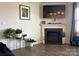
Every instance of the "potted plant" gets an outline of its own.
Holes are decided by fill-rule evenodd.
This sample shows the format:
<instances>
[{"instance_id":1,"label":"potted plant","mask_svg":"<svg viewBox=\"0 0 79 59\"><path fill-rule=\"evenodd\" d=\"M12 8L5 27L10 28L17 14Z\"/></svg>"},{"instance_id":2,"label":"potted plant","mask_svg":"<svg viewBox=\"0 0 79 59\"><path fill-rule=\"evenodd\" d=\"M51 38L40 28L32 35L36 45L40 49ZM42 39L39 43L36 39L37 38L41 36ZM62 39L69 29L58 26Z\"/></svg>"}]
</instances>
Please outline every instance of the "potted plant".
<instances>
[{"instance_id":1,"label":"potted plant","mask_svg":"<svg viewBox=\"0 0 79 59\"><path fill-rule=\"evenodd\" d=\"M4 30L4 34L3 32L5 38L14 38L16 36L15 29L9 28L8 28Z\"/></svg>"},{"instance_id":2,"label":"potted plant","mask_svg":"<svg viewBox=\"0 0 79 59\"><path fill-rule=\"evenodd\" d=\"M19 38L21 38L22 29L21 31L21 29L16 29L15 31L17 40Z\"/></svg>"},{"instance_id":3,"label":"potted plant","mask_svg":"<svg viewBox=\"0 0 79 59\"><path fill-rule=\"evenodd\" d=\"M36 43L36 41L30 38L29 38L25 40L26 44L26 48L27 46L32 47L33 47L34 43L35 41Z\"/></svg>"}]
</instances>

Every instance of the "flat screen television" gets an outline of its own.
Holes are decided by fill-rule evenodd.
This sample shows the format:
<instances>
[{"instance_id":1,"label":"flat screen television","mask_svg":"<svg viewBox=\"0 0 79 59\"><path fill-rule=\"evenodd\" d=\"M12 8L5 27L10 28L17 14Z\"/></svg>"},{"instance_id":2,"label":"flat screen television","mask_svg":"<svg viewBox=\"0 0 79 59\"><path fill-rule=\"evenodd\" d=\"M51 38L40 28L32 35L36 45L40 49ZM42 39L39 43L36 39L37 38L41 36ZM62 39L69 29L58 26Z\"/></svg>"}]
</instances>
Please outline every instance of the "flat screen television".
<instances>
[{"instance_id":1,"label":"flat screen television","mask_svg":"<svg viewBox=\"0 0 79 59\"><path fill-rule=\"evenodd\" d=\"M43 18L61 18L65 17L65 5L43 5Z\"/></svg>"}]
</instances>

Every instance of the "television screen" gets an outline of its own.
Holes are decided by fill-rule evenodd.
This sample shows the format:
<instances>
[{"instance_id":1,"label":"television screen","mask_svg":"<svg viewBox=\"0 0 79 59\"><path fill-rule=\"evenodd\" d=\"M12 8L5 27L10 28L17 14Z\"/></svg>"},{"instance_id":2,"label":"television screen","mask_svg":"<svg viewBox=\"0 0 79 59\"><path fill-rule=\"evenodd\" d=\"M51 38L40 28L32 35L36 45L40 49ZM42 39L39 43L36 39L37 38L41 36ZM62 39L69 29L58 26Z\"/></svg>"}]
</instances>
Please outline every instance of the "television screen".
<instances>
[{"instance_id":1,"label":"television screen","mask_svg":"<svg viewBox=\"0 0 79 59\"><path fill-rule=\"evenodd\" d=\"M61 18L65 16L65 5L44 5L43 8L43 18L55 18L53 17L57 18Z\"/></svg>"}]
</instances>

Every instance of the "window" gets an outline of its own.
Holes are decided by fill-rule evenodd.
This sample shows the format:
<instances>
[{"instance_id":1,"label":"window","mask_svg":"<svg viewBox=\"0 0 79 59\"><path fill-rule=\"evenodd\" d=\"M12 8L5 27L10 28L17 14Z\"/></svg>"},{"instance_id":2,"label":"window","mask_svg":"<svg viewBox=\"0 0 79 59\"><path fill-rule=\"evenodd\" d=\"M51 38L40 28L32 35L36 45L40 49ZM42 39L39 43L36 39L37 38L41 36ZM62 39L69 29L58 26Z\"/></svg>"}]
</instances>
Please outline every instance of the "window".
<instances>
[{"instance_id":1,"label":"window","mask_svg":"<svg viewBox=\"0 0 79 59\"><path fill-rule=\"evenodd\" d=\"M75 29L78 34L79 32L79 8L78 7L76 8L75 19L76 17L75 22Z\"/></svg>"}]
</instances>

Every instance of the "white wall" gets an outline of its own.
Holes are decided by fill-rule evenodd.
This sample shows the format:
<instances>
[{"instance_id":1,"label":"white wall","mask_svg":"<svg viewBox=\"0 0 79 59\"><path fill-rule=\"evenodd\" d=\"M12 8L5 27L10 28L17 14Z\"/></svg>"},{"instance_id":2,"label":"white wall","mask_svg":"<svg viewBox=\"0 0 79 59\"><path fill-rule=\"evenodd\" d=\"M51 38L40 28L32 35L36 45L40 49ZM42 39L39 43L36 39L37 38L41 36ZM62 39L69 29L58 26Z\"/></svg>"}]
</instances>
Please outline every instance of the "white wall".
<instances>
[{"instance_id":1,"label":"white wall","mask_svg":"<svg viewBox=\"0 0 79 59\"><path fill-rule=\"evenodd\" d=\"M37 41L40 41L40 27L39 23L40 25L39 11L39 3L19 3L21 2L15 3L13 3L9 2L11 3L7 2L9 3L4 2L2 3L1 1L0 6L0 35L1 33L0 37L2 34L2 30L6 29L7 28L12 28L16 29L17 28L21 28L23 30L23 34L27 34L27 37L34 39ZM20 20L19 17L19 4L26 5L26 6L30 6L30 20Z\"/></svg>"},{"instance_id":2,"label":"white wall","mask_svg":"<svg viewBox=\"0 0 79 59\"><path fill-rule=\"evenodd\" d=\"M68 2L57 2L59 3L55 2L47 2L49 3L45 2L41 2L43 3L40 3L40 8L41 14L40 12L41 21L46 21L46 23L50 22L55 23L62 23L66 24L66 32L67 30L66 34L67 38L66 41L65 39L66 43L69 43L70 37L71 26L72 16L72 3ZM46 19L42 17L42 12L43 14L42 10L42 6L45 5L66 5L65 12L65 18L56 19L56 20L55 22L52 17L52 19Z\"/></svg>"}]
</instances>

